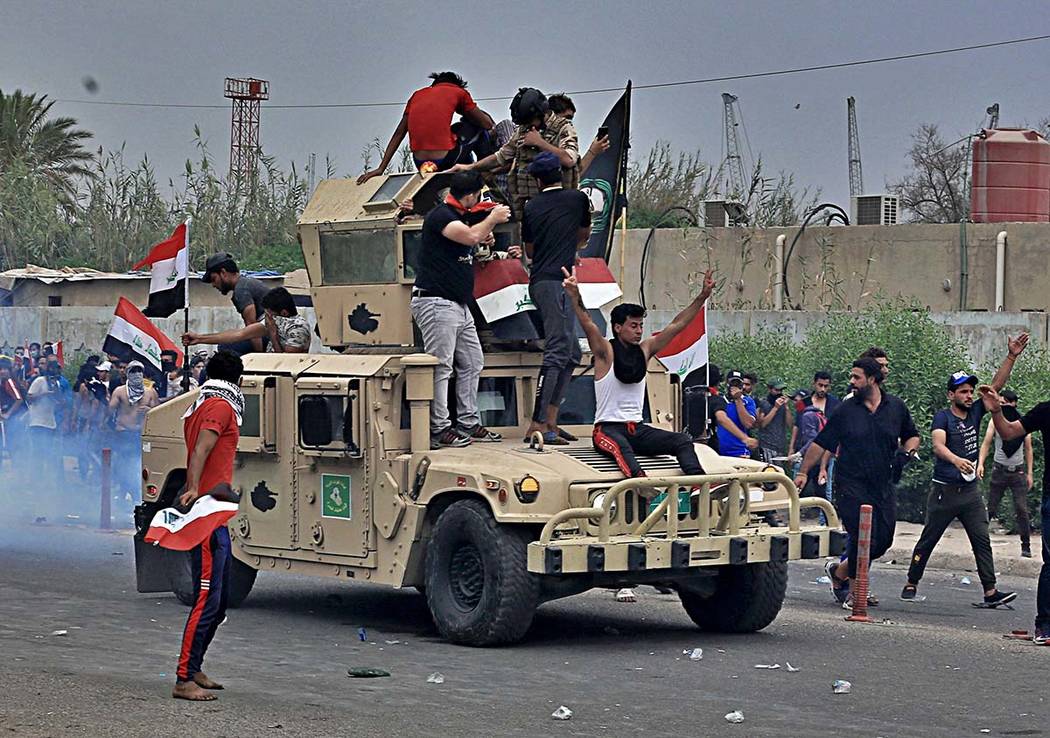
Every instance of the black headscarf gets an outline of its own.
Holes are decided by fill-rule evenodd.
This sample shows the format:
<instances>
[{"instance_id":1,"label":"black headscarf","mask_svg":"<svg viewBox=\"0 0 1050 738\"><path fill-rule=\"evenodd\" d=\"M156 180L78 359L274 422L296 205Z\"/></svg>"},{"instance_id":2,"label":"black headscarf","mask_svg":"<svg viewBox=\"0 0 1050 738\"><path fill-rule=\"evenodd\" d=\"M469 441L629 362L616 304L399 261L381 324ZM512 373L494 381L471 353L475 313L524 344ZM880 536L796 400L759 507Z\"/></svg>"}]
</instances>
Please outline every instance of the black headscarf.
<instances>
[{"instance_id":1,"label":"black headscarf","mask_svg":"<svg viewBox=\"0 0 1050 738\"><path fill-rule=\"evenodd\" d=\"M627 384L633 384L645 380L647 364L643 350L638 344L627 344L615 338L611 341L614 355L613 367L616 378L621 382Z\"/></svg>"}]
</instances>

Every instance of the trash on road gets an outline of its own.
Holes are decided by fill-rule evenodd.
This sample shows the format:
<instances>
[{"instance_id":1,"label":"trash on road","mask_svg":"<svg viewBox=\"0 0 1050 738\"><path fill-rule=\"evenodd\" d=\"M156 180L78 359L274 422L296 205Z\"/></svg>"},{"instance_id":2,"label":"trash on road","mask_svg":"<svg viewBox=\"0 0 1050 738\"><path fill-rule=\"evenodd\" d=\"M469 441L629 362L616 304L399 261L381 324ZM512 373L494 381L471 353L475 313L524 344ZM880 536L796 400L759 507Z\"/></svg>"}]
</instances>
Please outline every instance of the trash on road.
<instances>
[{"instance_id":1,"label":"trash on road","mask_svg":"<svg viewBox=\"0 0 1050 738\"><path fill-rule=\"evenodd\" d=\"M968 577L965 576L961 578L960 583L961 585L968 586L972 584L972 580Z\"/></svg>"},{"instance_id":2,"label":"trash on road","mask_svg":"<svg viewBox=\"0 0 1050 738\"><path fill-rule=\"evenodd\" d=\"M790 663L791 662L786 662L786 668L788 672L792 673L796 673L800 671L801 671L801 669L797 667L793 667Z\"/></svg>"},{"instance_id":3,"label":"trash on road","mask_svg":"<svg viewBox=\"0 0 1050 738\"><path fill-rule=\"evenodd\" d=\"M843 680L835 680L833 684L833 694L847 694L851 693L852 685L849 681Z\"/></svg>"},{"instance_id":4,"label":"trash on road","mask_svg":"<svg viewBox=\"0 0 1050 738\"><path fill-rule=\"evenodd\" d=\"M367 667L356 667L348 669L347 673L350 678L368 678L391 677L390 673L382 669Z\"/></svg>"},{"instance_id":5,"label":"trash on road","mask_svg":"<svg viewBox=\"0 0 1050 738\"><path fill-rule=\"evenodd\" d=\"M568 720L573 716L573 711L569 708L563 705L557 708L552 714L551 717L557 720Z\"/></svg>"},{"instance_id":6,"label":"trash on road","mask_svg":"<svg viewBox=\"0 0 1050 738\"><path fill-rule=\"evenodd\" d=\"M744 722L745 718L742 712L738 710L727 713L724 717L725 720L730 723L738 724Z\"/></svg>"},{"instance_id":7,"label":"trash on road","mask_svg":"<svg viewBox=\"0 0 1050 738\"><path fill-rule=\"evenodd\" d=\"M826 585L831 583L831 579L827 576L820 576L815 580L814 584L819 584Z\"/></svg>"},{"instance_id":8,"label":"trash on road","mask_svg":"<svg viewBox=\"0 0 1050 738\"><path fill-rule=\"evenodd\" d=\"M279 723L274 723L267 725L267 728L272 729L279 729L283 728L283 725Z\"/></svg>"},{"instance_id":9,"label":"trash on road","mask_svg":"<svg viewBox=\"0 0 1050 738\"><path fill-rule=\"evenodd\" d=\"M50 633L51 636L68 636L68 630L62 629L58 629L60 630L55 630Z\"/></svg>"},{"instance_id":10,"label":"trash on road","mask_svg":"<svg viewBox=\"0 0 1050 738\"><path fill-rule=\"evenodd\" d=\"M399 640L387 640L384 642L388 645L396 645L401 643L401 641Z\"/></svg>"},{"instance_id":11,"label":"trash on road","mask_svg":"<svg viewBox=\"0 0 1050 738\"><path fill-rule=\"evenodd\" d=\"M358 634L359 640L363 642L367 640L366 630L363 626L358 629Z\"/></svg>"},{"instance_id":12,"label":"trash on road","mask_svg":"<svg viewBox=\"0 0 1050 738\"><path fill-rule=\"evenodd\" d=\"M438 672L434 672L429 675L426 680L427 683L438 684L442 684L446 681L444 675Z\"/></svg>"},{"instance_id":13,"label":"trash on road","mask_svg":"<svg viewBox=\"0 0 1050 738\"><path fill-rule=\"evenodd\" d=\"M780 669L781 666L778 662L774 664L757 664L753 667L756 669L760 669L773 670Z\"/></svg>"},{"instance_id":14,"label":"trash on road","mask_svg":"<svg viewBox=\"0 0 1050 738\"><path fill-rule=\"evenodd\" d=\"M703 648L695 648L693 649L687 649L683 651L683 654L688 656L690 660L697 661L702 660L703 656Z\"/></svg>"}]
</instances>

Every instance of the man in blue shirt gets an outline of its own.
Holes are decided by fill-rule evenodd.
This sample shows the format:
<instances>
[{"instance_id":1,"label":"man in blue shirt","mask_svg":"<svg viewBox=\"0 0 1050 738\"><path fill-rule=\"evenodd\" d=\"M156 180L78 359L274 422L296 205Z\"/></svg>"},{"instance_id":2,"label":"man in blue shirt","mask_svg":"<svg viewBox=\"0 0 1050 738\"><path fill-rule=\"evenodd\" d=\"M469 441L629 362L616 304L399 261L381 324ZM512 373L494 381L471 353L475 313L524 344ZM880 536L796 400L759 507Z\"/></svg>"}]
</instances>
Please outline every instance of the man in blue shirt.
<instances>
[{"instance_id":1,"label":"man in blue shirt","mask_svg":"<svg viewBox=\"0 0 1050 738\"><path fill-rule=\"evenodd\" d=\"M746 435L756 422L756 407L754 399L745 394L743 386L744 377L741 371L733 370L727 374L726 406L724 412L732 423ZM752 448L757 448L759 440L750 438L745 442L724 427L718 426L719 453L724 456L750 458Z\"/></svg>"}]
</instances>

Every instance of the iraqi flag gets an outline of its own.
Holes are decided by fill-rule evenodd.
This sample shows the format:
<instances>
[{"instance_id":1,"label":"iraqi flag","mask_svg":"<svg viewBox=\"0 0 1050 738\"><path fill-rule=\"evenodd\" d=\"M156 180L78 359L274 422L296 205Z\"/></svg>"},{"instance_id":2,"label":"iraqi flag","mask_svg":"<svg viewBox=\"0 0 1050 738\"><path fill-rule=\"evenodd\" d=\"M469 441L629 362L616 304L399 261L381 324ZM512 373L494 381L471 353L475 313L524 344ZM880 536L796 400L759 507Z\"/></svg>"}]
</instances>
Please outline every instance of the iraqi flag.
<instances>
[{"instance_id":1,"label":"iraqi flag","mask_svg":"<svg viewBox=\"0 0 1050 738\"><path fill-rule=\"evenodd\" d=\"M144 542L175 551L188 551L207 540L216 529L225 524L237 513L239 505L235 502L216 498L210 495L205 495L198 498L186 514L173 507L162 509L156 513L144 537Z\"/></svg>"},{"instance_id":2,"label":"iraqi flag","mask_svg":"<svg viewBox=\"0 0 1050 738\"><path fill-rule=\"evenodd\" d=\"M592 214L591 237L581 255L588 257L600 257L607 260L611 251L614 228L623 208L628 155L631 99L631 84L629 81L623 94L610 111L602 126L608 129L609 148L594 159L579 184L579 189L587 195L591 203Z\"/></svg>"},{"instance_id":3,"label":"iraqi flag","mask_svg":"<svg viewBox=\"0 0 1050 738\"><path fill-rule=\"evenodd\" d=\"M487 322L491 324L511 316L537 309L529 296L529 275L519 259L501 259L484 262L476 262L474 269L474 296L479 309Z\"/></svg>"},{"instance_id":4,"label":"iraqi flag","mask_svg":"<svg viewBox=\"0 0 1050 738\"><path fill-rule=\"evenodd\" d=\"M677 374L682 380L693 370L701 367L708 363L708 339L706 331L706 303L694 319L666 346L656 356L670 373Z\"/></svg>"},{"instance_id":5,"label":"iraqi flag","mask_svg":"<svg viewBox=\"0 0 1050 738\"><path fill-rule=\"evenodd\" d=\"M575 270L581 298L586 309L591 310L598 309L622 296L622 290L617 283L604 258L596 257L586 257L578 260Z\"/></svg>"},{"instance_id":6,"label":"iraqi flag","mask_svg":"<svg viewBox=\"0 0 1050 738\"><path fill-rule=\"evenodd\" d=\"M149 317L168 317L175 312L188 306L187 284L189 257L189 230L186 222L178 226L169 238L155 245L146 257L131 268L136 271L148 265L151 270L151 277L148 304L143 314Z\"/></svg>"},{"instance_id":7,"label":"iraqi flag","mask_svg":"<svg viewBox=\"0 0 1050 738\"><path fill-rule=\"evenodd\" d=\"M135 305L125 298L121 297L115 310L113 322L103 344L103 351L108 354L120 357L123 361L139 360L143 364L146 375L157 380L162 374L160 354L162 350L174 350L177 355L177 364L181 365L183 356L182 351L139 310Z\"/></svg>"}]
</instances>

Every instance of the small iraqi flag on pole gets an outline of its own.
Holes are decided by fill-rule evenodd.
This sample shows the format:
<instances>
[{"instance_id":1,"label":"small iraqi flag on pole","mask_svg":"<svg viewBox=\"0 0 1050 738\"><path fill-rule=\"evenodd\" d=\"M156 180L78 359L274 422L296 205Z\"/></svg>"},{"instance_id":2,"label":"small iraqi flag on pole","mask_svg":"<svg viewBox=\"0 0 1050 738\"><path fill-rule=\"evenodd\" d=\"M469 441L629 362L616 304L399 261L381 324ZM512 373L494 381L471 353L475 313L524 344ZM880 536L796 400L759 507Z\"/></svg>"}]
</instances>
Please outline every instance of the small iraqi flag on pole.
<instances>
[{"instance_id":1,"label":"small iraqi flag on pole","mask_svg":"<svg viewBox=\"0 0 1050 738\"><path fill-rule=\"evenodd\" d=\"M706 330L706 302L696 316L664 349L657 353L657 357L670 373L677 374L682 380L693 370L708 364L708 338Z\"/></svg>"},{"instance_id":2,"label":"small iraqi flag on pole","mask_svg":"<svg viewBox=\"0 0 1050 738\"><path fill-rule=\"evenodd\" d=\"M135 305L125 298L121 297L115 310L113 322L103 344L103 351L108 354L120 357L123 361L139 360L143 365L147 376L156 379L162 375L160 354L162 350L174 350L177 355L177 363L182 363L183 352L139 310Z\"/></svg>"},{"instance_id":3,"label":"small iraqi flag on pole","mask_svg":"<svg viewBox=\"0 0 1050 738\"><path fill-rule=\"evenodd\" d=\"M151 269L151 279L148 304L143 314L149 317L168 317L178 310L188 308L189 229L187 221L177 226L170 238L155 245L146 257L131 268L136 271L148 265Z\"/></svg>"}]
</instances>

